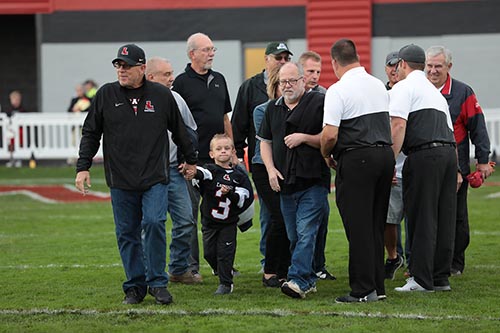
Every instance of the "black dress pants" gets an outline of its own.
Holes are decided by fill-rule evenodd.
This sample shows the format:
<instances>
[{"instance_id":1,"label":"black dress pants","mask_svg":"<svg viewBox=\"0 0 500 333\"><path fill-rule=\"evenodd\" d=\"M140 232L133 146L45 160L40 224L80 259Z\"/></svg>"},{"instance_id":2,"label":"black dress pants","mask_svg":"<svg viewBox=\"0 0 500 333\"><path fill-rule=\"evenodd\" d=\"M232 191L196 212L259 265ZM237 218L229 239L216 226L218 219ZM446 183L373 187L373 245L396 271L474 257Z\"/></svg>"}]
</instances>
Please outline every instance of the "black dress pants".
<instances>
[{"instance_id":1,"label":"black dress pants","mask_svg":"<svg viewBox=\"0 0 500 333\"><path fill-rule=\"evenodd\" d=\"M449 285L449 278L454 246L456 217L456 198L457 162L455 148L446 146L420 150L409 154L403 168L403 199L406 213L408 217L411 239L411 258L409 269L416 282L426 289L433 290L435 286Z\"/></svg>"},{"instance_id":2,"label":"black dress pants","mask_svg":"<svg viewBox=\"0 0 500 333\"><path fill-rule=\"evenodd\" d=\"M344 152L338 160L337 172L335 181L336 189L336 200L349 244L349 279L351 290L350 294L354 297L364 297L376 289L377 295L385 295L384 276L384 232L387 215L391 185L395 162L391 146L383 147L366 147Z\"/></svg>"}]
</instances>

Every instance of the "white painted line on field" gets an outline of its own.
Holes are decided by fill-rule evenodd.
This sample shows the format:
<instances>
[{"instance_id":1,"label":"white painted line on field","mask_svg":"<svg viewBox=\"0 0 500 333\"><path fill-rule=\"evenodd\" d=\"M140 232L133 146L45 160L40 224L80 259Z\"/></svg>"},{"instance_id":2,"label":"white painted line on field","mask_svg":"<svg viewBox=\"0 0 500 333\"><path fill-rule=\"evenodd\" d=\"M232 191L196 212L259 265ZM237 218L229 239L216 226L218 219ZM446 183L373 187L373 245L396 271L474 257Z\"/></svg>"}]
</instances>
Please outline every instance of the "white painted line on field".
<instances>
[{"instance_id":1,"label":"white painted line on field","mask_svg":"<svg viewBox=\"0 0 500 333\"><path fill-rule=\"evenodd\" d=\"M313 315L318 316L353 317L366 318L400 319L419 320L451 320L474 321L499 321L500 318L485 316L484 317L455 315L451 316L435 316L422 314L408 313L383 313L377 312L369 313L365 307L361 312L347 311L309 311L311 312L303 311L297 312L283 309L265 310L256 309L246 310L210 309L199 311L191 311L179 309L173 309L169 310L161 309L154 310L150 309L107 310L95 309L36 309L6 309L0 310L0 315L23 315L27 316L36 315L72 315L95 316L137 315L143 315L147 316L156 315L171 315L194 316L222 315L239 316L261 316L284 317ZM345 305L337 305L340 307Z\"/></svg>"},{"instance_id":2,"label":"white painted line on field","mask_svg":"<svg viewBox=\"0 0 500 333\"><path fill-rule=\"evenodd\" d=\"M107 268L122 267L122 263L113 263L109 264L58 264L36 265L27 264L17 265L6 265L0 266L0 269L8 270L11 269L21 270L34 269L41 269L64 268L78 268L82 269L99 268ZM236 263L235 266L238 269L245 269L245 271L239 273L252 275L253 274L261 274L256 271L262 267L257 264L240 264ZM500 270L500 265L470 265L466 267L468 267L471 269L479 269L496 270ZM204 269L211 269L208 264L199 264Z\"/></svg>"},{"instance_id":3,"label":"white painted line on field","mask_svg":"<svg viewBox=\"0 0 500 333\"><path fill-rule=\"evenodd\" d=\"M495 192L497 193L493 193L486 196L487 199L493 199L500 198L500 192Z\"/></svg>"},{"instance_id":4,"label":"white painted line on field","mask_svg":"<svg viewBox=\"0 0 500 333\"><path fill-rule=\"evenodd\" d=\"M32 265L28 264L20 265L12 265L0 266L0 269L16 269L20 270L33 269L41 269L64 268L81 268L85 269L90 268L103 268L120 267L123 265L120 263L114 263L110 264L92 264L88 265L82 264L58 264L36 265Z\"/></svg>"},{"instance_id":5,"label":"white painted line on field","mask_svg":"<svg viewBox=\"0 0 500 333\"><path fill-rule=\"evenodd\" d=\"M472 230L472 234L475 235L496 236L500 236L500 231L484 231Z\"/></svg>"},{"instance_id":6,"label":"white painted line on field","mask_svg":"<svg viewBox=\"0 0 500 333\"><path fill-rule=\"evenodd\" d=\"M49 199L34 192L27 190L11 190L13 191L4 192L0 192L0 196L3 195L11 195L20 194L25 195L29 197L34 200L37 200L44 203L53 204L58 202L58 201L50 199Z\"/></svg>"}]
</instances>

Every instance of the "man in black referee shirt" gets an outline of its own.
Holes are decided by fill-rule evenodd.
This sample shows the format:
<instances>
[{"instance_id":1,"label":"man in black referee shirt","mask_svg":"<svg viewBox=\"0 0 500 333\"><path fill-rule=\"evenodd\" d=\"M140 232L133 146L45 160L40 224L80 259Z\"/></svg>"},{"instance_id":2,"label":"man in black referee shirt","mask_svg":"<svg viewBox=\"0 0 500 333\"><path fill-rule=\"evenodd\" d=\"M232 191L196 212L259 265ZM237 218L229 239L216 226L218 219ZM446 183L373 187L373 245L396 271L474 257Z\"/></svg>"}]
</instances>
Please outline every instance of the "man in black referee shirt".
<instances>
[{"instance_id":1,"label":"man in black referee shirt","mask_svg":"<svg viewBox=\"0 0 500 333\"><path fill-rule=\"evenodd\" d=\"M457 183L461 183L461 177L458 169L453 128L446 100L436 88L427 79L423 71L425 64L425 52L421 47L411 44L400 49L397 73L399 82L391 89L389 110L392 119L391 124L394 153L397 157L401 149L407 156L403 169L403 197L411 238L411 260L409 266L411 276L403 287L395 288L398 292L427 292L451 290L449 280L455 229Z\"/></svg>"}]
</instances>

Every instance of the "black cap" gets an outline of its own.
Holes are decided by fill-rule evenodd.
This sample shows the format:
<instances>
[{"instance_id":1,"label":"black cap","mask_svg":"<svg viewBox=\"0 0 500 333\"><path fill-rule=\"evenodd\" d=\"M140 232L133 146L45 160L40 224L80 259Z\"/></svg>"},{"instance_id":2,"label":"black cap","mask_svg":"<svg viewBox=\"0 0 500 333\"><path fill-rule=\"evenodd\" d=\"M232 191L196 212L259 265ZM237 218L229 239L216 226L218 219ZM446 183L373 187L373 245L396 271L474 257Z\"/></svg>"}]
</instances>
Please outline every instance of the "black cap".
<instances>
[{"instance_id":1,"label":"black cap","mask_svg":"<svg viewBox=\"0 0 500 333\"><path fill-rule=\"evenodd\" d=\"M121 60L125 62L130 65L138 65L146 63L145 53L141 48L134 44L128 44L119 48L116 58L111 62L114 63L118 60Z\"/></svg>"},{"instance_id":2,"label":"black cap","mask_svg":"<svg viewBox=\"0 0 500 333\"><path fill-rule=\"evenodd\" d=\"M272 42L267 45L265 53L267 55L271 54L276 55L285 52L290 53L288 54L293 55L293 53L289 50L287 45L283 42Z\"/></svg>"},{"instance_id":3,"label":"black cap","mask_svg":"<svg viewBox=\"0 0 500 333\"><path fill-rule=\"evenodd\" d=\"M425 52L422 48L418 46L413 44L410 44L403 47L399 50L399 58L404 60L408 62L421 63L425 63Z\"/></svg>"},{"instance_id":4,"label":"black cap","mask_svg":"<svg viewBox=\"0 0 500 333\"><path fill-rule=\"evenodd\" d=\"M399 60L399 52L397 51L392 51L394 52L390 52L386 57L386 61L385 62L386 66L394 66Z\"/></svg>"}]
</instances>

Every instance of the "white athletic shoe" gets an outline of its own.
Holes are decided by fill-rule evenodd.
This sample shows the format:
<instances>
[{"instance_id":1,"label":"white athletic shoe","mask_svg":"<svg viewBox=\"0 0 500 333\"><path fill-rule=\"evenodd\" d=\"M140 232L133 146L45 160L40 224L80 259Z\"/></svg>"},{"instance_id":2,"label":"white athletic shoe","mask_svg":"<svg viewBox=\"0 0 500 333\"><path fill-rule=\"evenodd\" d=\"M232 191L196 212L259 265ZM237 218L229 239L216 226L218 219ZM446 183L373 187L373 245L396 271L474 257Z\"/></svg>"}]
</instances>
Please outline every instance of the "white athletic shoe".
<instances>
[{"instance_id":1,"label":"white athletic shoe","mask_svg":"<svg viewBox=\"0 0 500 333\"><path fill-rule=\"evenodd\" d=\"M434 292L434 290L428 290L423 287L414 280L414 277L411 277L406 280L407 281L405 285L404 286L395 288L395 291L402 292L417 292L415 291L422 292Z\"/></svg>"}]
</instances>

